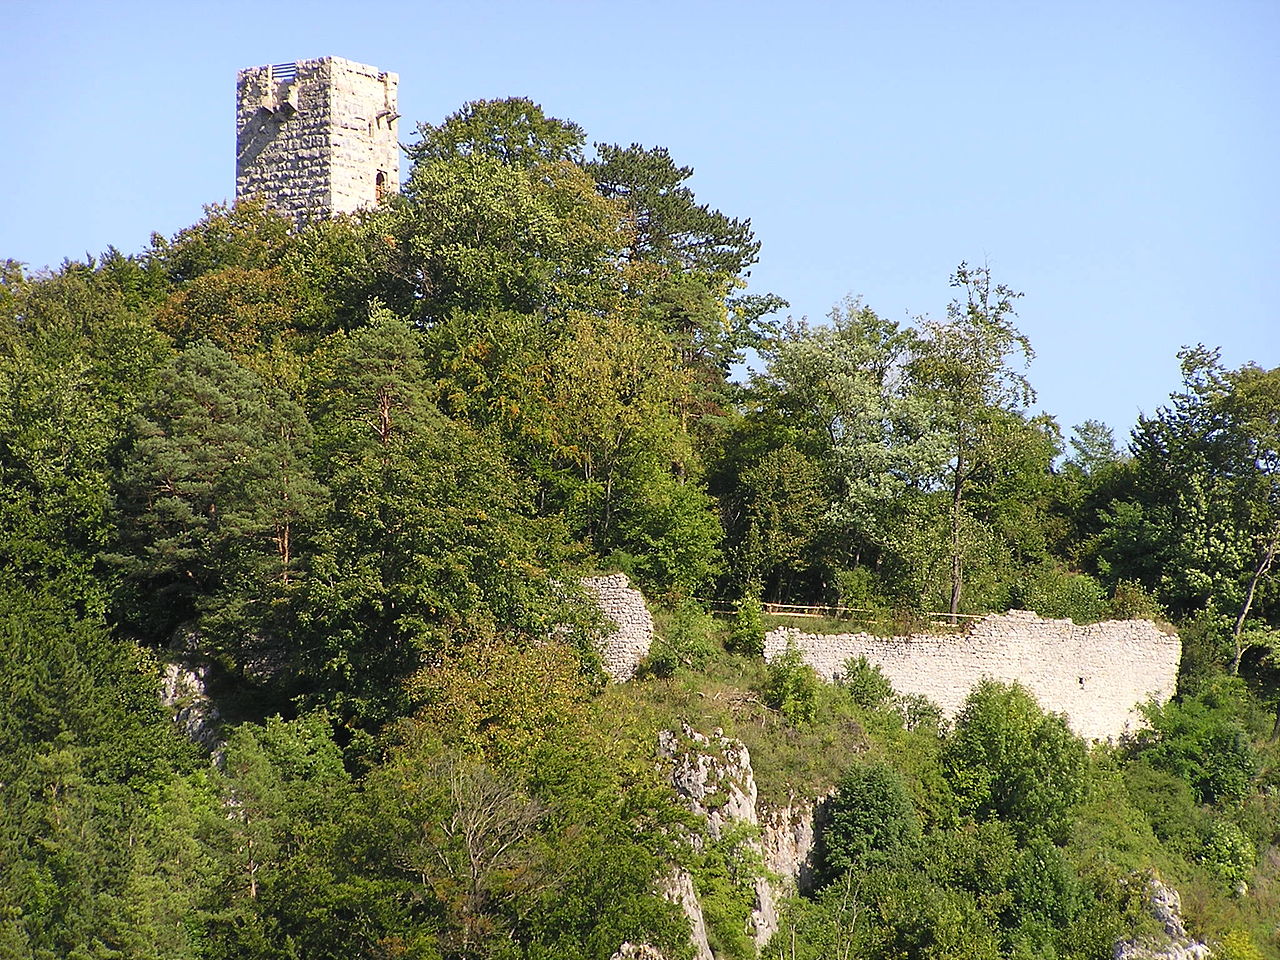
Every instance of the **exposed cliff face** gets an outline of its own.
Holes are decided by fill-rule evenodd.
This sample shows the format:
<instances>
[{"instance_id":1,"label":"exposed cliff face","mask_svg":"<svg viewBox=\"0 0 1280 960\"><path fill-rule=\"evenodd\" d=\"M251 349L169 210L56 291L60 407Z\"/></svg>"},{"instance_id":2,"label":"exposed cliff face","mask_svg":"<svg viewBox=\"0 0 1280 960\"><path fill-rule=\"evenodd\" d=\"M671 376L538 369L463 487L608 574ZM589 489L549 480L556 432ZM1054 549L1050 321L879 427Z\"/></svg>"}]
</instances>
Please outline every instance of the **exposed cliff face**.
<instances>
[{"instance_id":1,"label":"exposed cliff face","mask_svg":"<svg viewBox=\"0 0 1280 960\"><path fill-rule=\"evenodd\" d=\"M762 861L766 871L754 880L755 902L750 918L751 932L757 946L763 946L779 927L778 905L785 892L807 884L812 873L815 803L797 801L775 810L759 810L757 802L757 790L748 749L742 742L725 736L718 728L708 737L684 725L681 732L662 731L659 736L659 752L671 762L671 783L693 812L705 818L707 836L714 841L722 838L735 824L750 827L749 844ZM699 960L706 960L697 944L699 929L705 944L705 925L691 880L686 891L672 901L680 903L690 920Z\"/></svg>"},{"instance_id":2,"label":"exposed cliff face","mask_svg":"<svg viewBox=\"0 0 1280 960\"><path fill-rule=\"evenodd\" d=\"M184 735L217 755L223 746L220 711L208 695L207 690L211 667L193 656L181 656L164 664L161 676L160 700L174 711L174 723Z\"/></svg>"},{"instance_id":3,"label":"exposed cliff face","mask_svg":"<svg viewBox=\"0 0 1280 960\"><path fill-rule=\"evenodd\" d=\"M1119 941L1114 945L1113 960L1206 960L1213 955L1206 943L1189 938L1181 914L1181 904L1179 892L1153 877L1148 882L1148 902L1150 913L1162 926L1164 937L1154 941L1145 941L1137 939Z\"/></svg>"},{"instance_id":4,"label":"exposed cliff face","mask_svg":"<svg viewBox=\"0 0 1280 960\"><path fill-rule=\"evenodd\" d=\"M692 877L686 870L676 870L667 880L664 886L663 893L666 898L680 907L689 921L691 941L694 949L695 960L715 960L708 939L704 918Z\"/></svg>"}]
</instances>

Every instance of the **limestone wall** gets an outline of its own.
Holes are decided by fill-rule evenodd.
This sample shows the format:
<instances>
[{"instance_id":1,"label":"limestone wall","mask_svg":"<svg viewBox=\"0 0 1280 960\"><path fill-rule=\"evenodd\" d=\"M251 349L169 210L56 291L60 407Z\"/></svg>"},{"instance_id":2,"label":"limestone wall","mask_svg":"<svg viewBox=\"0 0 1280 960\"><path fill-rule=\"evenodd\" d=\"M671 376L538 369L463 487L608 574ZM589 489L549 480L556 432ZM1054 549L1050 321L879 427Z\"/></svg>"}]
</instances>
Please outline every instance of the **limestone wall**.
<instances>
[{"instance_id":1,"label":"limestone wall","mask_svg":"<svg viewBox=\"0 0 1280 960\"><path fill-rule=\"evenodd\" d=\"M597 597L603 616L615 627L602 641L600 649L604 669L613 680L621 682L632 679L641 660L648 654L653 637L654 625L642 594L632 587L625 573L583 578L582 584Z\"/></svg>"},{"instance_id":2,"label":"limestone wall","mask_svg":"<svg viewBox=\"0 0 1280 960\"><path fill-rule=\"evenodd\" d=\"M1068 620L1045 620L1026 610L986 617L963 635L917 635L887 638L863 634L820 635L779 628L765 636L765 659L772 660L794 644L819 674L830 681L843 672L845 661L860 656L879 666L899 694L921 694L938 704L949 717L957 713L970 689L983 677L1022 684L1034 694L1044 709L1066 714L1073 731L1089 739L1112 739L1141 723L1135 707L1153 697L1162 703L1173 696L1181 653L1181 642L1145 620L1115 621L1079 626Z\"/></svg>"},{"instance_id":3,"label":"limestone wall","mask_svg":"<svg viewBox=\"0 0 1280 960\"><path fill-rule=\"evenodd\" d=\"M237 74L237 198L262 197L270 207L291 215L299 224L376 203L381 191L399 190L399 154L396 107L398 76L334 56L290 64L249 68Z\"/></svg>"}]
</instances>

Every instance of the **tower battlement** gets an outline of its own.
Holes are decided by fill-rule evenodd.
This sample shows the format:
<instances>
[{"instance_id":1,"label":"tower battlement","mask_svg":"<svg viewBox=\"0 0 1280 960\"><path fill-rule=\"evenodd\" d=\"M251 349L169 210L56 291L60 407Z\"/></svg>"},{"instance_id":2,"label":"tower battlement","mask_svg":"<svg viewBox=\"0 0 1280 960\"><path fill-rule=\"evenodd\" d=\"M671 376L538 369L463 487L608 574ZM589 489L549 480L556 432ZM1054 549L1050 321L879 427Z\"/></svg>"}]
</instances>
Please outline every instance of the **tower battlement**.
<instances>
[{"instance_id":1,"label":"tower battlement","mask_svg":"<svg viewBox=\"0 0 1280 960\"><path fill-rule=\"evenodd\" d=\"M237 75L237 136L236 199L262 198L269 208L288 214L299 225L373 205L387 192L399 191L399 156L397 99L398 75L336 56L242 69Z\"/></svg>"}]
</instances>

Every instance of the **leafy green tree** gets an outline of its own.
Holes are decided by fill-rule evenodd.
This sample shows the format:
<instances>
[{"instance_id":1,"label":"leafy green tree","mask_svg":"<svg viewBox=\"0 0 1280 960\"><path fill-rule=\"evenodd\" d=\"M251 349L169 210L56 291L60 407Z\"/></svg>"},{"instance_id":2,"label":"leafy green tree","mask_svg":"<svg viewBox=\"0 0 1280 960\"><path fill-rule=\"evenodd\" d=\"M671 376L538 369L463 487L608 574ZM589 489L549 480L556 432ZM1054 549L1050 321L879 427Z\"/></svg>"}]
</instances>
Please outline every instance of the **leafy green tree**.
<instances>
[{"instance_id":1,"label":"leafy green tree","mask_svg":"<svg viewBox=\"0 0 1280 960\"><path fill-rule=\"evenodd\" d=\"M509 165L489 154L477 154L424 159L413 166L401 198L373 218L374 237L383 236L377 266L380 271L407 279L406 301L390 300L388 305L408 313L416 320L439 321L455 311L513 310L554 320L570 307L599 310L618 300L626 277L615 256L626 240L619 206L599 196L586 172L567 162L546 162L535 168Z\"/></svg>"},{"instance_id":2,"label":"leafy green tree","mask_svg":"<svg viewBox=\"0 0 1280 960\"><path fill-rule=\"evenodd\" d=\"M838 489L829 514L850 540L845 549L851 566L857 567L864 558L874 561L892 540L902 501L921 489L939 455L936 441L925 432L926 411L905 378L906 364L919 346L914 333L884 319L854 299L831 311L831 326L810 328L803 324L792 327L769 352L769 370L759 385L769 403L808 432Z\"/></svg>"},{"instance_id":3,"label":"leafy green tree","mask_svg":"<svg viewBox=\"0 0 1280 960\"><path fill-rule=\"evenodd\" d=\"M154 233L145 260L148 266L157 269L173 284L183 284L224 268L236 268L242 270L268 270L284 261L291 245L292 222L287 216L267 209L261 201L249 200L234 205L216 204L206 206L204 217L194 225L179 232L170 240Z\"/></svg>"},{"instance_id":4,"label":"leafy green tree","mask_svg":"<svg viewBox=\"0 0 1280 960\"><path fill-rule=\"evenodd\" d=\"M1253 366L1247 366L1229 375L1231 389L1224 401L1226 418L1242 449L1240 458L1244 464L1242 491L1248 514L1248 527L1255 544L1253 562L1246 570L1248 578L1233 629L1234 650L1232 672L1238 672L1243 653L1242 632L1260 587L1265 585L1280 547L1280 366L1269 371Z\"/></svg>"},{"instance_id":5,"label":"leafy green tree","mask_svg":"<svg viewBox=\"0 0 1280 960\"><path fill-rule=\"evenodd\" d=\"M912 377L931 409L931 432L946 444L937 478L950 497L947 512L950 595L949 611L954 615L960 610L967 545L981 519L973 515L971 503L975 487L993 481L1012 459L1036 441L1037 433L1027 425L1022 411L1035 397L1027 378L1009 365L1009 356L1020 354L1026 363L1034 357L1029 341L1013 324L1015 302L1021 295L1003 284L993 284L988 267L972 268L962 262L951 278L951 285L963 291L963 298L951 301L946 320L923 323L923 337L912 360Z\"/></svg>"},{"instance_id":6,"label":"leafy green tree","mask_svg":"<svg viewBox=\"0 0 1280 960\"><path fill-rule=\"evenodd\" d=\"M1087 756L1083 742L1071 733L1063 716L1044 713L1025 688L984 680L973 689L956 721L955 731L945 744L943 761L963 809L979 820L997 818L1006 821L1022 839L1042 833L1058 843L1065 839L1072 808L1085 796Z\"/></svg>"},{"instance_id":7,"label":"leafy green tree","mask_svg":"<svg viewBox=\"0 0 1280 960\"><path fill-rule=\"evenodd\" d=\"M556 643L495 642L468 646L457 658L425 667L414 680L414 696L423 712L401 727L388 759L368 776L365 807L351 822L360 836L369 837L367 871L388 886L448 956L481 956L503 956L514 946L526 955L610 957L624 940L655 944L676 954L689 935L677 908L653 895L654 884L674 855L679 819L669 787L659 779L651 739L614 723L619 719L593 697L577 652Z\"/></svg>"},{"instance_id":8,"label":"leafy green tree","mask_svg":"<svg viewBox=\"0 0 1280 960\"><path fill-rule=\"evenodd\" d=\"M301 323L307 302L299 289L299 278L278 264L261 270L231 266L205 273L189 281L173 292L157 313L156 324L183 347L206 339L233 354L242 356L260 347L267 347Z\"/></svg>"},{"instance_id":9,"label":"leafy green tree","mask_svg":"<svg viewBox=\"0 0 1280 960\"><path fill-rule=\"evenodd\" d=\"M13 324L0 332L0 566L21 576L35 590L54 583L62 594L99 613L105 607L107 590L94 559L111 537L110 469L124 426L166 355L163 339L144 319L151 279L135 262L110 254L98 265L69 263L53 275L11 286Z\"/></svg>"},{"instance_id":10,"label":"leafy green tree","mask_svg":"<svg viewBox=\"0 0 1280 960\"><path fill-rule=\"evenodd\" d=\"M336 848L339 826L356 797L340 751L332 739L329 717L312 713L288 722L272 717L264 725L242 724L227 741L221 766L213 778L219 806L200 826L212 862L209 868L219 895L205 910L205 942L219 956L338 956L351 949L352 941L342 942L341 933L350 933L349 890L343 889L349 864L324 866L325 859L343 857L345 851Z\"/></svg>"},{"instance_id":11,"label":"leafy green tree","mask_svg":"<svg viewBox=\"0 0 1280 960\"><path fill-rule=\"evenodd\" d=\"M849 769L837 783L836 790L827 806L827 821L821 836L820 849L821 876L832 883L847 872L859 873L880 865L900 862L921 838L920 824L903 779L896 769L882 763Z\"/></svg>"},{"instance_id":12,"label":"leafy green tree","mask_svg":"<svg viewBox=\"0 0 1280 960\"><path fill-rule=\"evenodd\" d=\"M160 371L155 392L136 417L117 492L121 516L121 545L114 557L127 578L125 617L149 640L165 640L175 627L200 615L226 651L237 654L235 639L257 629L269 628L280 604L305 572L303 544L320 509L323 490L312 476L310 427L300 406L279 390L270 388L219 348L203 342L182 352Z\"/></svg>"},{"instance_id":13,"label":"leafy green tree","mask_svg":"<svg viewBox=\"0 0 1280 960\"><path fill-rule=\"evenodd\" d=\"M1264 599L1263 610L1269 613L1269 573L1279 540L1276 536L1277 412L1275 373L1249 366L1233 372L1223 369L1216 352L1200 346L1181 351L1183 386L1154 416L1140 418L1132 436L1133 466L1127 487L1114 498L1093 549L1103 576L1135 579L1154 591L1175 615L1190 614L1212 603L1219 608L1237 611L1233 667L1237 668L1243 651L1238 639L1259 596Z\"/></svg>"},{"instance_id":14,"label":"leafy green tree","mask_svg":"<svg viewBox=\"0 0 1280 960\"><path fill-rule=\"evenodd\" d=\"M481 100L469 102L438 125L420 123L417 128L420 140L406 149L414 163L474 156L490 157L512 167L530 167L563 161L581 163L585 133L577 124L547 116L539 105L525 98L514 97L498 100Z\"/></svg>"},{"instance_id":15,"label":"leafy green tree","mask_svg":"<svg viewBox=\"0 0 1280 960\"><path fill-rule=\"evenodd\" d=\"M549 588L544 565L545 539L558 537L553 525L535 525L525 518L525 504L503 455L491 439L445 417L426 396L420 338L402 321L384 312L360 330L332 335L317 360L313 379L319 450L332 503L300 606L298 628L307 648L308 673L319 685L313 695L348 719L377 724L407 708L403 683L424 661L456 643L491 635L498 626L517 632L549 630Z\"/></svg>"},{"instance_id":16,"label":"leafy green tree","mask_svg":"<svg viewBox=\"0 0 1280 960\"><path fill-rule=\"evenodd\" d=\"M820 463L788 445L769 451L740 471L733 500L739 546L735 556L738 578L745 583L759 582L777 602L789 598L796 584L814 581L827 572L830 559L826 557L830 484Z\"/></svg>"},{"instance_id":17,"label":"leafy green tree","mask_svg":"<svg viewBox=\"0 0 1280 960\"><path fill-rule=\"evenodd\" d=\"M31 957L110 955L124 943L132 943L138 957L194 956L194 943L182 935L181 918L199 896L201 877L183 873L193 898L189 901L180 893L146 904L139 898L138 881L166 868L151 835L152 812L192 765L195 751L175 738L170 719L157 698L154 668L133 646L117 638L98 620L84 617L61 597L38 593L13 582L7 571L0 584L0 696L7 707L0 718L0 906L10 943L20 943ZM159 926L138 925L142 907L162 921Z\"/></svg>"},{"instance_id":18,"label":"leafy green tree","mask_svg":"<svg viewBox=\"0 0 1280 960\"><path fill-rule=\"evenodd\" d=\"M1120 459L1120 453L1116 446L1114 431L1103 422L1092 418L1074 427L1070 445L1074 452L1068 461L1087 475L1092 476Z\"/></svg>"},{"instance_id":19,"label":"leafy green tree","mask_svg":"<svg viewBox=\"0 0 1280 960\"><path fill-rule=\"evenodd\" d=\"M646 148L636 143L626 147L596 143L597 158L584 165L602 195L625 206L631 231L625 254L641 281L644 317L671 337L681 367L690 372L693 389L683 408L687 415L698 416L727 404L726 381L731 365L742 360L746 349L760 346L770 326L761 319L786 304L771 295L735 296L761 249L751 230L750 221L731 218L698 202L686 182L694 174L691 167L676 165L666 148Z\"/></svg>"}]
</instances>

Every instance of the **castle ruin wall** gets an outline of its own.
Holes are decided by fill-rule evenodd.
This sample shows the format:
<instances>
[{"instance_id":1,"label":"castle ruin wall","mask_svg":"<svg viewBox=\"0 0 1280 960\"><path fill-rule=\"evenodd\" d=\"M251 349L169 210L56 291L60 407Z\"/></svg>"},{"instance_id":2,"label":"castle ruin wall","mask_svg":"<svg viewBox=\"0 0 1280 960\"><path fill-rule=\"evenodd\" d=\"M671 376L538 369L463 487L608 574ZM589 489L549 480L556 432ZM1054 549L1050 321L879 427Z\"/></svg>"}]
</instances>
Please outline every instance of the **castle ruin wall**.
<instances>
[{"instance_id":1,"label":"castle ruin wall","mask_svg":"<svg viewBox=\"0 0 1280 960\"><path fill-rule=\"evenodd\" d=\"M1028 611L1011 611L1007 614L987 616L962 635L921 634L888 638L865 634L818 635L784 627L769 632L765 638L765 659L772 661L793 644L807 663L829 682L842 675L847 661L861 656L878 666L899 694L921 694L940 706L946 716L956 716L973 686L984 678L1023 684L1046 710L1065 714L1072 729L1082 737L1098 740L1113 739L1143 724L1137 707L1151 698L1164 703L1174 694L1181 653L1180 641L1144 619L1077 625L1070 620L1043 619Z\"/></svg>"},{"instance_id":2,"label":"castle ruin wall","mask_svg":"<svg viewBox=\"0 0 1280 960\"><path fill-rule=\"evenodd\" d=\"M633 587L625 574L618 573L584 578L581 584L594 594L605 620L608 632L599 645L603 669L616 683L632 679L641 661L648 655L654 634L654 624L643 595Z\"/></svg>"},{"instance_id":3,"label":"castle ruin wall","mask_svg":"<svg viewBox=\"0 0 1280 960\"><path fill-rule=\"evenodd\" d=\"M396 107L399 76L336 56L279 65L254 67L239 72L237 80L237 136L236 199L261 198L268 207L291 216L299 225L376 204L384 193L399 190L399 150Z\"/></svg>"}]
</instances>

